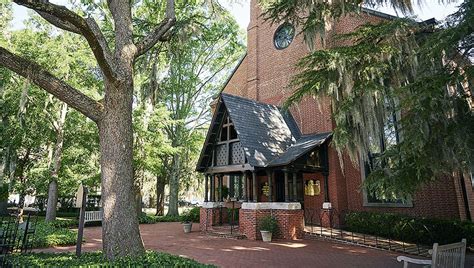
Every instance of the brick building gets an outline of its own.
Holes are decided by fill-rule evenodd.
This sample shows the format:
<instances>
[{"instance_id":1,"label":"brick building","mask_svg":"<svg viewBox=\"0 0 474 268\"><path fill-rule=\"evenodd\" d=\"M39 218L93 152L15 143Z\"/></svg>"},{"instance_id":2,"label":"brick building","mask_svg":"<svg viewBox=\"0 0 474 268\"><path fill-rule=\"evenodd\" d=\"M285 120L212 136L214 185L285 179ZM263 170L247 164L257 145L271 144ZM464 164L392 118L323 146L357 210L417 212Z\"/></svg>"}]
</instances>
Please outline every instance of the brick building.
<instances>
[{"instance_id":1,"label":"brick building","mask_svg":"<svg viewBox=\"0 0 474 268\"><path fill-rule=\"evenodd\" d=\"M453 219L471 219L474 200L472 174L464 174L442 179L424 186L409 200L380 197L368 193L360 187L368 171L364 162L356 166L346 157L341 165L339 157L330 144L331 133L335 126L331 116L330 104L323 100L319 102L311 98L305 99L285 113L279 107L292 92L287 86L294 72L297 61L309 52L301 35L295 35L296 30L291 24L272 25L261 17L261 9L252 0L250 21L247 31L248 39L247 52L232 74L215 104L212 122L198 164L197 170L206 174L205 193L205 202L201 210L201 228L207 230L230 220L231 216L222 207L226 205L225 198L229 197L239 202L226 202L239 209L239 229L248 239L259 239L258 222L264 215L273 214L278 220L281 232L278 236L289 239L302 237L303 224L337 225L343 222L342 215L348 211L375 211L394 212L416 216ZM327 38L326 46L340 46L331 36L335 33L346 33L365 23L376 23L393 17L375 11L365 10L360 14L348 15L333 23Z\"/></svg>"}]
</instances>

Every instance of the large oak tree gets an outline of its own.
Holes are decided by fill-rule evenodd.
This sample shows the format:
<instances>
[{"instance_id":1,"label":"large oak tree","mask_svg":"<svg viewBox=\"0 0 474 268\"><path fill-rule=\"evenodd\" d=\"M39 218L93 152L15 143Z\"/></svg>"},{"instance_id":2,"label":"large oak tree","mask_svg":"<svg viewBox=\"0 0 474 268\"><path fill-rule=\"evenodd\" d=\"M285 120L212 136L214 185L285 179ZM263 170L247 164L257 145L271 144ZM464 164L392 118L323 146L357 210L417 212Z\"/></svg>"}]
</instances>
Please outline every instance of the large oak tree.
<instances>
[{"instance_id":1,"label":"large oak tree","mask_svg":"<svg viewBox=\"0 0 474 268\"><path fill-rule=\"evenodd\" d=\"M64 6L54 4L47 1L29 0L14 0L15 3L36 11L43 18L60 29L78 34L85 38L96 59L104 80L104 98L100 100L92 99L46 70L38 64L15 54L0 46L0 65L24 77L91 119L97 124L99 131L100 150L101 156L102 202L104 213L102 228L104 253L108 259L114 259L118 257L139 255L144 253L144 248L138 228L138 220L135 216L135 211L133 187L133 173L132 160L133 156L132 115L133 91L133 66L136 58L145 53L158 42L163 41L166 34L175 24L174 0L167 0L166 13L153 31L138 40L134 37L131 1L115 0L107 0L107 6L113 21L113 33L111 38L106 39L98 24L92 16L84 17ZM109 47L109 40L115 47Z\"/></svg>"}]
</instances>

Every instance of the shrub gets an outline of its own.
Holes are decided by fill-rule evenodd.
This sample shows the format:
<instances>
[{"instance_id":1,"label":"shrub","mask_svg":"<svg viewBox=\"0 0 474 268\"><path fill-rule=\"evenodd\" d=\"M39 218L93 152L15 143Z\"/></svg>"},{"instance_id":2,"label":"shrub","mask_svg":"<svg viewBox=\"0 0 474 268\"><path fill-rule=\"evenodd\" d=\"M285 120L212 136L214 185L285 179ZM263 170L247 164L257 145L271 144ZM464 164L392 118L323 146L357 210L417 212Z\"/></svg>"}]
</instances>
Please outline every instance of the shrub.
<instances>
[{"instance_id":1,"label":"shrub","mask_svg":"<svg viewBox=\"0 0 474 268\"><path fill-rule=\"evenodd\" d=\"M160 222L180 222L181 220L180 216L154 216L143 213L139 218L139 223L142 224L152 224Z\"/></svg>"},{"instance_id":2,"label":"shrub","mask_svg":"<svg viewBox=\"0 0 474 268\"><path fill-rule=\"evenodd\" d=\"M37 248L57 246L75 245L77 241L77 231L62 227L55 226L55 223L48 223L40 221L36 225L36 230L33 236L32 240L32 244L33 248Z\"/></svg>"},{"instance_id":3,"label":"shrub","mask_svg":"<svg viewBox=\"0 0 474 268\"><path fill-rule=\"evenodd\" d=\"M466 221L434 219L430 218L420 218L392 213L368 212L350 212L345 217L345 230L379 236L392 239L421 244L430 245L434 243L447 244L461 241L462 238L466 238L469 245L473 243L474 239L474 223Z\"/></svg>"},{"instance_id":4,"label":"shrub","mask_svg":"<svg viewBox=\"0 0 474 268\"><path fill-rule=\"evenodd\" d=\"M84 253L78 258L72 253L45 253L13 254L10 260L12 267L215 267L211 265L200 264L194 260L159 252L147 251L146 254L141 257L127 258L119 259L112 262L107 262L101 252Z\"/></svg>"},{"instance_id":5,"label":"shrub","mask_svg":"<svg viewBox=\"0 0 474 268\"><path fill-rule=\"evenodd\" d=\"M265 216L261 221L259 225L260 232L261 231L268 231L274 234L278 231L278 224L276 218L275 218L271 216Z\"/></svg>"},{"instance_id":6,"label":"shrub","mask_svg":"<svg viewBox=\"0 0 474 268\"><path fill-rule=\"evenodd\" d=\"M8 201L9 194L8 189L9 191L9 187L7 183L2 183L0 186L0 202L3 202Z\"/></svg>"},{"instance_id":7,"label":"shrub","mask_svg":"<svg viewBox=\"0 0 474 268\"><path fill-rule=\"evenodd\" d=\"M189 220L192 222L200 222L200 207L193 207L192 209L187 212L187 213L189 216Z\"/></svg>"}]
</instances>

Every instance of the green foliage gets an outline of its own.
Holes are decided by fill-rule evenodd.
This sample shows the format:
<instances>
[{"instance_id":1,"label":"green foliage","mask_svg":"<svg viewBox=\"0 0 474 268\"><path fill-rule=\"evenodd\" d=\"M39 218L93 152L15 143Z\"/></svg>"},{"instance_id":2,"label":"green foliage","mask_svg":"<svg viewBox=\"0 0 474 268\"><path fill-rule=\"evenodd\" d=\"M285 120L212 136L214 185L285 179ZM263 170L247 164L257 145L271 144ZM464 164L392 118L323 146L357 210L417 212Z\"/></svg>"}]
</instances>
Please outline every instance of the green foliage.
<instances>
[{"instance_id":1,"label":"green foliage","mask_svg":"<svg viewBox=\"0 0 474 268\"><path fill-rule=\"evenodd\" d=\"M278 223L275 217L269 215L262 218L259 225L259 230L262 231L268 231L275 235L276 231L277 233L279 228L278 226Z\"/></svg>"},{"instance_id":2,"label":"green foliage","mask_svg":"<svg viewBox=\"0 0 474 268\"><path fill-rule=\"evenodd\" d=\"M434 243L447 244L461 241L461 239L466 238L470 246L474 241L474 223L468 221L448 220L425 218L420 218L392 213L368 212L350 212L345 217L345 229L350 231L380 236L385 238L389 238L402 241L428 245L430 246Z\"/></svg>"},{"instance_id":3,"label":"green foliage","mask_svg":"<svg viewBox=\"0 0 474 268\"><path fill-rule=\"evenodd\" d=\"M7 183L2 183L4 184L0 184L0 202L3 202L8 201L9 193L9 187Z\"/></svg>"},{"instance_id":4,"label":"green foliage","mask_svg":"<svg viewBox=\"0 0 474 268\"><path fill-rule=\"evenodd\" d=\"M107 261L101 252L84 253L78 258L72 253L41 253L19 254L14 254L10 259L13 267L213 267L215 266L201 264L193 260L160 252L147 251L145 255L140 257L126 258L116 260L112 262Z\"/></svg>"},{"instance_id":5,"label":"green foliage","mask_svg":"<svg viewBox=\"0 0 474 268\"><path fill-rule=\"evenodd\" d=\"M188 215L191 222L200 222L200 207L194 207L188 211L187 212Z\"/></svg>"},{"instance_id":6,"label":"green foliage","mask_svg":"<svg viewBox=\"0 0 474 268\"><path fill-rule=\"evenodd\" d=\"M377 156L370 175L364 182L369 191L379 196L394 196L405 198L412 194L424 183L444 177L450 177L453 173L465 170L471 165L474 153L474 108L472 94L465 81L472 81L473 69L469 59L473 57L472 24L474 16L474 2L464 1L457 12L449 17L444 25L435 26L417 23L410 19L393 19L374 25L363 25L353 32L335 37L340 46L317 50L302 58L298 65L299 72L289 85L294 92L285 105L290 106L308 97L313 97L318 101L330 102L335 123L332 143L338 151L341 164L345 153L349 153L354 164L359 165L359 158L364 163L374 161L368 156ZM302 26L303 31L314 32L312 14L321 20L327 17L339 17L345 12L355 11L351 8L345 10L343 5L350 6L362 1L349 1L341 6L342 2L315 4L311 1L272 1L268 16L277 21L283 18L298 19L303 10L310 12L309 17L294 22ZM411 11L411 1L390 1L400 3L399 10ZM324 9L334 9L334 12L325 13ZM393 117L400 117L395 122ZM395 143L397 132L399 136Z\"/></svg>"},{"instance_id":7,"label":"green foliage","mask_svg":"<svg viewBox=\"0 0 474 268\"><path fill-rule=\"evenodd\" d=\"M200 220L200 207L193 207L193 208L181 214L181 221L186 223L195 222L199 222Z\"/></svg>"},{"instance_id":8,"label":"green foliage","mask_svg":"<svg viewBox=\"0 0 474 268\"><path fill-rule=\"evenodd\" d=\"M63 226L73 223L69 222L67 224L57 221L50 223L39 221L36 226L36 230L32 242L33 248L40 248L58 246L75 245L77 241L77 231L69 229Z\"/></svg>"},{"instance_id":9,"label":"green foliage","mask_svg":"<svg viewBox=\"0 0 474 268\"><path fill-rule=\"evenodd\" d=\"M139 223L142 224L153 224L161 222L178 222L182 221L181 216L154 216L146 214L142 214L139 218Z\"/></svg>"}]
</instances>

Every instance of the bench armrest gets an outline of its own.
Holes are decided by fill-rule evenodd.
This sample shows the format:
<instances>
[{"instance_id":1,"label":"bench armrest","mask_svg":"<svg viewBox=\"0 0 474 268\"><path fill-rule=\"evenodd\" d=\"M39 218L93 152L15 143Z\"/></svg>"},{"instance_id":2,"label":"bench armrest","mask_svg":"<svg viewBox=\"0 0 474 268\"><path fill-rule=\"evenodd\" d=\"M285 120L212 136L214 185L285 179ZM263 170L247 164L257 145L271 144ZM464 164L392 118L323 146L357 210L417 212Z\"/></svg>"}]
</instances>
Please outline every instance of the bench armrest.
<instances>
[{"instance_id":1,"label":"bench armrest","mask_svg":"<svg viewBox=\"0 0 474 268\"><path fill-rule=\"evenodd\" d=\"M398 256L397 259L398 262L402 262L402 261L406 263L410 263L422 265L430 265L432 264L432 260L420 259L416 259L404 256Z\"/></svg>"}]
</instances>

